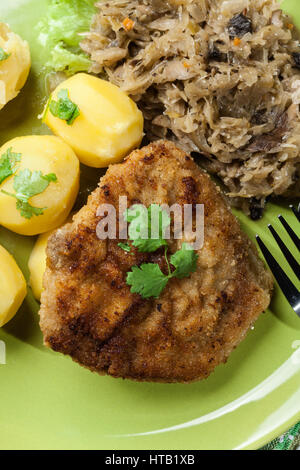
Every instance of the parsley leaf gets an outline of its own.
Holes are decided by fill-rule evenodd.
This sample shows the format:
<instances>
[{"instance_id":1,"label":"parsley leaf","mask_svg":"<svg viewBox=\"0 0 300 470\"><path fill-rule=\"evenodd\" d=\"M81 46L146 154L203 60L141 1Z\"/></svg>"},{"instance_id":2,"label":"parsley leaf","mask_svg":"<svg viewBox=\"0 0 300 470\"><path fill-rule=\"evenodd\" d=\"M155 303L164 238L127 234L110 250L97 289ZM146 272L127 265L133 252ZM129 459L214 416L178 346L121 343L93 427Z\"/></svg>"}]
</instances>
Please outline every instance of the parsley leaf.
<instances>
[{"instance_id":1,"label":"parsley leaf","mask_svg":"<svg viewBox=\"0 0 300 470\"><path fill-rule=\"evenodd\" d=\"M176 269L171 273L169 269L169 274L165 275L160 269L158 265L153 263L143 264L139 267L133 266L132 271L127 273L127 284L131 286L131 292L140 294L143 298L158 297L166 286L169 280L173 278L183 279L190 276L191 273L196 271L198 255L191 249L189 244L183 243L181 250L179 250L171 256L170 260L172 264ZM167 257L167 247L165 253L167 264L169 265Z\"/></svg>"},{"instance_id":2,"label":"parsley leaf","mask_svg":"<svg viewBox=\"0 0 300 470\"><path fill-rule=\"evenodd\" d=\"M143 205L137 204L128 209L127 209L124 215L125 219L130 223L129 228L129 238L133 241L133 245L138 248L138 252L153 252L162 246L166 246L167 242L165 241L164 236L166 229L170 224L170 218L166 211L162 210L159 204L151 204L147 210Z\"/></svg>"},{"instance_id":3,"label":"parsley leaf","mask_svg":"<svg viewBox=\"0 0 300 470\"><path fill-rule=\"evenodd\" d=\"M183 243L181 249L171 256L169 262L167 254L168 250L168 244L164 238L166 229L170 224L170 216L157 204L152 204L146 209L142 204L137 204L126 210L124 217L130 223L129 228L129 237L133 244L141 252L151 253L163 246L165 247L165 257L168 268L168 274L166 275L162 272L158 264L152 263L143 264L139 267L134 265L129 273L127 273L127 284L131 286L131 292L140 294L143 298L158 297L166 286L169 280L173 278L183 279L196 271L198 256L188 243ZM131 250L128 244L119 243L118 246L127 251ZM176 269L171 273L170 262Z\"/></svg>"},{"instance_id":4,"label":"parsley leaf","mask_svg":"<svg viewBox=\"0 0 300 470\"><path fill-rule=\"evenodd\" d=\"M54 173L50 173L41 177L43 178L50 183L51 182L57 182L57 177Z\"/></svg>"},{"instance_id":5,"label":"parsley leaf","mask_svg":"<svg viewBox=\"0 0 300 470\"><path fill-rule=\"evenodd\" d=\"M136 266L132 267L132 271L127 273L127 284L131 286L131 292L140 294L144 298L148 298L152 297L157 298L166 286L169 279L169 277L164 275L157 264L150 263L146 264L143 264L139 267Z\"/></svg>"},{"instance_id":6,"label":"parsley leaf","mask_svg":"<svg viewBox=\"0 0 300 470\"><path fill-rule=\"evenodd\" d=\"M137 247L139 252L147 253L154 252L162 246L166 244L165 240L155 239L151 239L151 238L146 240L144 239L138 239L133 241L133 246Z\"/></svg>"},{"instance_id":7,"label":"parsley leaf","mask_svg":"<svg viewBox=\"0 0 300 470\"><path fill-rule=\"evenodd\" d=\"M128 252L132 251L131 250L131 248L129 244L122 243L118 243L118 247L119 247L125 251Z\"/></svg>"},{"instance_id":8,"label":"parsley leaf","mask_svg":"<svg viewBox=\"0 0 300 470\"><path fill-rule=\"evenodd\" d=\"M21 154L12 152L12 147L11 147L1 156L0 161L0 184L7 178L15 173L17 169L13 170L17 162L20 162L21 158Z\"/></svg>"},{"instance_id":9,"label":"parsley leaf","mask_svg":"<svg viewBox=\"0 0 300 470\"><path fill-rule=\"evenodd\" d=\"M62 89L58 94L59 101L51 100L49 106L50 111L52 115L66 121L68 125L72 125L73 123L80 114L79 107L75 103L71 101L69 97L69 93L67 89Z\"/></svg>"},{"instance_id":10,"label":"parsley leaf","mask_svg":"<svg viewBox=\"0 0 300 470\"><path fill-rule=\"evenodd\" d=\"M5 52L3 48L0 47L0 62L6 60L11 54Z\"/></svg>"},{"instance_id":11,"label":"parsley leaf","mask_svg":"<svg viewBox=\"0 0 300 470\"><path fill-rule=\"evenodd\" d=\"M14 179L14 188L16 192L16 197L22 201L27 202L32 197L45 191L51 182L56 182L57 178L55 174L50 174L43 176L42 171L36 171L32 172L28 169L25 169L17 174Z\"/></svg>"},{"instance_id":12,"label":"parsley leaf","mask_svg":"<svg viewBox=\"0 0 300 470\"><path fill-rule=\"evenodd\" d=\"M44 176L41 171L33 171L26 169L19 172L14 178L14 182L13 186L16 194L9 193L3 190L2 191L3 193L8 195L17 199L16 207L24 218L30 219L34 216L42 215L47 208L40 208L29 205L29 199L34 196L43 193L47 188L51 182L57 182L57 178L55 174L51 173Z\"/></svg>"},{"instance_id":13,"label":"parsley leaf","mask_svg":"<svg viewBox=\"0 0 300 470\"><path fill-rule=\"evenodd\" d=\"M189 243L183 243L181 249L171 256L170 260L172 265L177 269L172 273L172 277L177 277L175 278L181 279L189 276L191 273L196 271L197 267L197 262L198 256L195 251L191 249Z\"/></svg>"},{"instance_id":14,"label":"parsley leaf","mask_svg":"<svg viewBox=\"0 0 300 470\"><path fill-rule=\"evenodd\" d=\"M124 214L125 220L130 223L128 230L129 238L131 240L135 240L143 237L143 238L147 239L149 234L148 233L148 211L143 205L139 204L134 204L131 208L126 210Z\"/></svg>"},{"instance_id":15,"label":"parsley leaf","mask_svg":"<svg viewBox=\"0 0 300 470\"><path fill-rule=\"evenodd\" d=\"M43 215L45 209L47 208L39 208L32 206L27 202L27 203L20 200L17 200L16 207L18 208L16 209L20 211L22 217L27 218L25 219L30 219L34 216L38 216Z\"/></svg>"}]
</instances>

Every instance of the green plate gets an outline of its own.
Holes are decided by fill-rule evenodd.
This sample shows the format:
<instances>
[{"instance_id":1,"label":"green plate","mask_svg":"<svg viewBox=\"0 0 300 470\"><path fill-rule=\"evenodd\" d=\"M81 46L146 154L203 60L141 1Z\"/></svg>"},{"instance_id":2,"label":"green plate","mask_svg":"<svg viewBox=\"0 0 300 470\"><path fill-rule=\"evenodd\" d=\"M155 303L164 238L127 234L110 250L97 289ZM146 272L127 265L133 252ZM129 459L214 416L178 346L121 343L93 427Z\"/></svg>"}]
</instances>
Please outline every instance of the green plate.
<instances>
[{"instance_id":1,"label":"green plate","mask_svg":"<svg viewBox=\"0 0 300 470\"><path fill-rule=\"evenodd\" d=\"M78 366L68 358L44 348L38 324L38 306L30 291L19 313L7 326L0 330L0 339L6 343L7 363L0 366L0 425L1 429L0 448L5 449L208 449L255 449L266 443L300 419L300 350L300 319L295 315L277 287L270 310L262 315L246 339L231 356L227 364L220 366L207 380L189 385L174 384L140 383L98 376ZM25 88L18 98L6 107L0 114L0 144L17 135L48 132L35 117L41 112L45 95L45 78L42 68L47 58L36 43L34 26L46 7L46 0L12 0L8 2L0 1L1 21L5 20L31 44L33 62L32 73ZM252 239L257 231L268 243L290 276L296 281L267 230L266 225L271 221L286 240L276 216L282 212L293 224L293 217L281 202L269 206L263 220L255 223L238 213L242 226ZM27 261L35 239L18 236L0 227L0 241L15 257L28 279ZM297 10L300 23L300 9L297 0L286 0L285 5L295 14ZM89 180L91 174L84 171L85 180Z\"/></svg>"}]
</instances>

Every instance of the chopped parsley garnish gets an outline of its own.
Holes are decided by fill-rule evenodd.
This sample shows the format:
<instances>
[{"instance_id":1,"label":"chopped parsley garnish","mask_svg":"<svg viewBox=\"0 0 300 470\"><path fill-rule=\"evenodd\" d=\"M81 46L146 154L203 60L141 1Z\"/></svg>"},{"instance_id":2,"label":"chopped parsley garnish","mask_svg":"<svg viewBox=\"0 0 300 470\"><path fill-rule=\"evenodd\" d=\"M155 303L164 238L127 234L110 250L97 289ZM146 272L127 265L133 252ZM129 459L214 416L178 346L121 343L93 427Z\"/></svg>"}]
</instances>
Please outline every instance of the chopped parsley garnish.
<instances>
[{"instance_id":1,"label":"chopped parsley garnish","mask_svg":"<svg viewBox=\"0 0 300 470\"><path fill-rule=\"evenodd\" d=\"M141 267L133 266L132 271L127 274L127 284L131 286L131 292L140 294L144 298L148 298L152 297L157 298L166 286L170 277L164 275L157 264L149 263L147 264L142 264Z\"/></svg>"},{"instance_id":2,"label":"chopped parsley garnish","mask_svg":"<svg viewBox=\"0 0 300 470\"><path fill-rule=\"evenodd\" d=\"M66 121L68 125L72 125L76 119L80 114L79 107L75 103L71 101L69 97L69 93L67 89L62 89L58 94L58 102L50 99L49 108L52 115Z\"/></svg>"},{"instance_id":3,"label":"chopped parsley garnish","mask_svg":"<svg viewBox=\"0 0 300 470\"><path fill-rule=\"evenodd\" d=\"M136 205L126 211L125 216L126 220L130 223L129 228L129 237L140 252L146 252L151 253L164 246L166 263L168 267L168 275L164 274L156 263L145 263L140 266L133 266L131 271L127 273L126 283L131 286L131 292L140 294L143 298L158 297L164 289L170 279L175 278L182 279L188 276L197 269L197 260L198 256L188 243L183 243L181 249L171 256L169 262L168 255L168 245L164 237L166 229L170 224L170 217L158 204L153 204L147 209L140 205ZM151 235L151 227L153 230L153 221L154 225L158 223L157 231L154 231L156 238L145 238ZM126 249L120 245L129 246L121 243L117 246ZM175 269L172 272L170 262Z\"/></svg>"},{"instance_id":4,"label":"chopped parsley garnish","mask_svg":"<svg viewBox=\"0 0 300 470\"><path fill-rule=\"evenodd\" d=\"M132 251L131 250L131 248L129 244L122 243L118 243L118 247L119 247L125 251L128 252Z\"/></svg>"},{"instance_id":5,"label":"chopped parsley garnish","mask_svg":"<svg viewBox=\"0 0 300 470\"><path fill-rule=\"evenodd\" d=\"M4 49L0 47L0 62L5 60L8 59L8 58L11 54L5 52Z\"/></svg>"},{"instance_id":6,"label":"chopped parsley garnish","mask_svg":"<svg viewBox=\"0 0 300 470\"><path fill-rule=\"evenodd\" d=\"M164 238L165 230L170 224L170 218L166 211L163 211L159 205L155 204L150 205L147 210L143 205L138 204L133 206L125 212L125 219L130 223L129 228L129 237L133 242L133 246L137 247L139 252L154 252L162 246L166 246L167 242Z\"/></svg>"},{"instance_id":7,"label":"chopped parsley garnish","mask_svg":"<svg viewBox=\"0 0 300 470\"><path fill-rule=\"evenodd\" d=\"M19 172L14 178L13 187L15 191L15 194L10 193L3 190L1 191L5 194L15 198L17 200L16 207L20 212L22 217L30 219L34 216L42 215L47 208L40 208L32 206L29 202L30 198L44 192L51 182L57 182L57 176L53 173L43 175L41 171L33 171L26 169Z\"/></svg>"},{"instance_id":8,"label":"chopped parsley garnish","mask_svg":"<svg viewBox=\"0 0 300 470\"><path fill-rule=\"evenodd\" d=\"M1 156L0 161L0 184L6 179L12 175L17 171L16 164L18 162L20 162L21 158L21 154L12 152L12 147L11 147Z\"/></svg>"},{"instance_id":9,"label":"chopped parsley garnish","mask_svg":"<svg viewBox=\"0 0 300 470\"><path fill-rule=\"evenodd\" d=\"M171 264L176 268L172 273L167 256L167 247L165 250L165 257L169 270L169 274L165 275L161 270L157 264L153 263L142 264L140 267L136 266L133 267L131 272L127 272L127 284L131 286L131 292L140 294L143 298L158 297L166 286L169 280L173 278L181 279L185 277L189 277L191 273L196 271L197 267L197 261L198 255L191 249L187 243L183 243L181 250L177 251L170 259Z\"/></svg>"},{"instance_id":10,"label":"chopped parsley garnish","mask_svg":"<svg viewBox=\"0 0 300 470\"><path fill-rule=\"evenodd\" d=\"M181 279L187 277L189 277L190 273L195 272L197 268L197 261L198 255L196 255L195 251L191 249L189 243L183 243L181 249L175 253L170 257L170 261L172 265L177 269L172 273L172 277L177 277L175 278Z\"/></svg>"}]
</instances>

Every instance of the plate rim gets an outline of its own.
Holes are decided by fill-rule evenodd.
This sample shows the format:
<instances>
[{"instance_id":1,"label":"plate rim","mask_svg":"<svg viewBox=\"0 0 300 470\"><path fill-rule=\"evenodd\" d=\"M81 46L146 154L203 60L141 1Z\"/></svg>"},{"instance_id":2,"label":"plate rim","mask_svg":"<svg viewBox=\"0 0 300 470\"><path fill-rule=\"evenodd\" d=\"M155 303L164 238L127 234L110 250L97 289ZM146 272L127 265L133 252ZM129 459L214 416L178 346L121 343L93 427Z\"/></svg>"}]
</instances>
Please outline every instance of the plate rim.
<instances>
[{"instance_id":1,"label":"plate rim","mask_svg":"<svg viewBox=\"0 0 300 470\"><path fill-rule=\"evenodd\" d=\"M279 425L271 431L263 436L252 443L241 448L241 450L259 450L267 444L269 443L280 436L285 433L294 426L300 421L300 409L293 418L291 418L284 423L280 425Z\"/></svg>"}]
</instances>

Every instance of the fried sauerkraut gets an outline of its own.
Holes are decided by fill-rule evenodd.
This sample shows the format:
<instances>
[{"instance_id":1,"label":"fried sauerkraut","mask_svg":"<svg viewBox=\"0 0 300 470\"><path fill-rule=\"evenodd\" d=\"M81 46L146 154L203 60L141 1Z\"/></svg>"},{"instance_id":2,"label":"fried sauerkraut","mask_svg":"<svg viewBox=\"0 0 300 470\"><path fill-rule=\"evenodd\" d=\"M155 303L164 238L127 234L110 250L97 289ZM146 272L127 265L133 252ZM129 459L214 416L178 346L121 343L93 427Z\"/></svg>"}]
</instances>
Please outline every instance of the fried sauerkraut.
<instances>
[{"instance_id":1,"label":"fried sauerkraut","mask_svg":"<svg viewBox=\"0 0 300 470\"><path fill-rule=\"evenodd\" d=\"M216 175L222 180L233 203L238 202L247 210L254 208L253 214L259 214L267 197L271 195L300 196L300 116L299 112L300 94L300 50L296 32L290 19L281 12L277 0L113 0L97 3L98 13L95 17L91 31L82 43L82 49L92 57L94 73L105 72L111 82L119 86L137 102L144 113L147 134L150 139L166 137L177 142L184 150L201 153L201 164L211 173Z\"/></svg>"}]
</instances>

